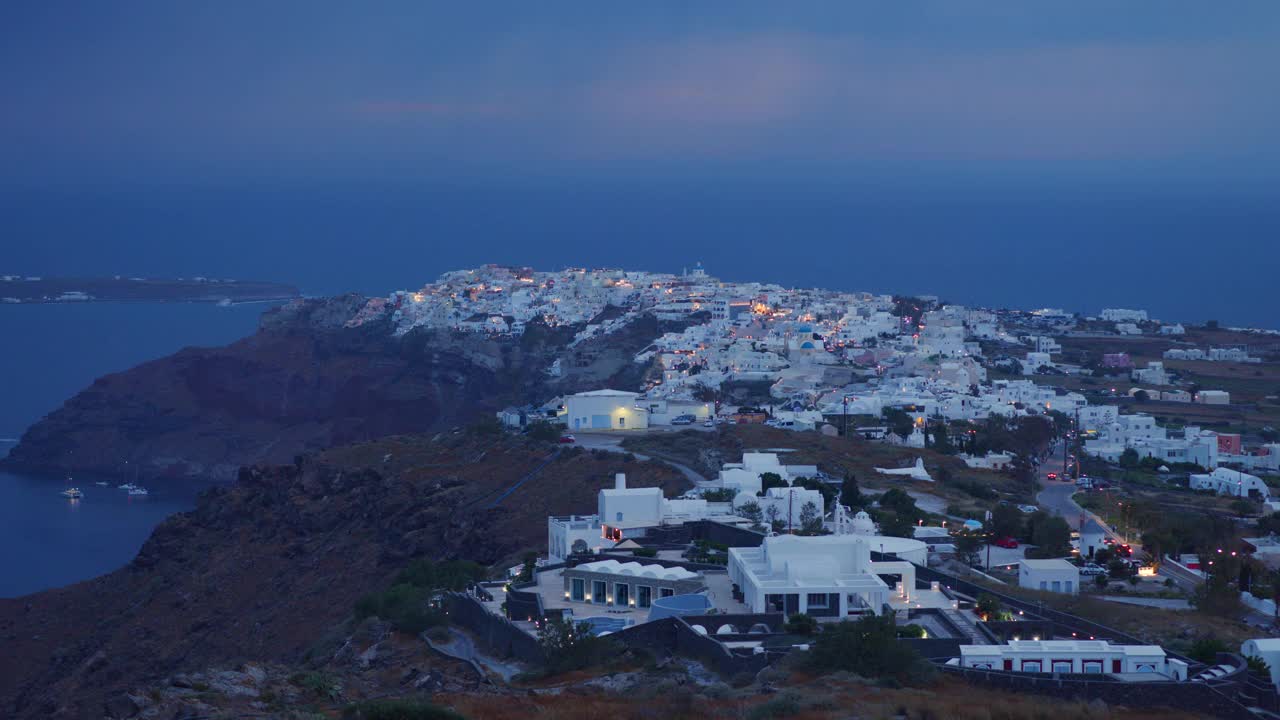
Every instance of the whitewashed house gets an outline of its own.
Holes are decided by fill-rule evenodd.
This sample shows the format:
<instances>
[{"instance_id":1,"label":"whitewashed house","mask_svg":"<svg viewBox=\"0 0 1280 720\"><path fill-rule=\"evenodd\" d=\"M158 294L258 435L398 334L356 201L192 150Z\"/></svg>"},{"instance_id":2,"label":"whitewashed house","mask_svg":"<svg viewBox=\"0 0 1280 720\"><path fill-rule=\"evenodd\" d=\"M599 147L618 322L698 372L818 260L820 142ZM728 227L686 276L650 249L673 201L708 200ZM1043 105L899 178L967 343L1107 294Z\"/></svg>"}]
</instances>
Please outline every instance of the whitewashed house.
<instances>
[{"instance_id":1,"label":"whitewashed house","mask_svg":"<svg viewBox=\"0 0 1280 720\"><path fill-rule=\"evenodd\" d=\"M648 414L646 410L635 405L640 393L617 390L606 389L579 393L566 397L566 426L572 430L619 430L642 429L648 427Z\"/></svg>"},{"instance_id":2,"label":"whitewashed house","mask_svg":"<svg viewBox=\"0 0 1280 720\"><path fill-rule=\"evenodd\" d=\"M1019 563L1019 586L1025 588L1070 594L1078 594L1080 581L1079 568L1064 559L1021 559Z\"/></svg>"},{"instance_id":3,"label":"whitewashed house","mask_svg":"<svg viewBox=\"0 0 1280 720\"><path fill-rule=\"evenodd\" d=\"M1192 474L1189 478L1189 487L1194 490L1211 490L1220 495L1229 495L1239 497L1249 497L1268 498L1269 490L1265 482L1258 477L1250 474L1226 468L1216 468L1211 473L1203 474Z\"/></svg>"},{"instance_id":4,"label":"whitewashed house","mask_svg":"<svg viewBox=\"0 0 1280 720\"><path fill-rule=\"evenodd\" d=\"M1031 673L1095 674L1152 674L1170 681L1187 681L1188 664L1174 658L1169 658L1161 646L1113 645L1106 641L1096 640L1016 640L1003 645L960 645L961 656L956 664L966 668Z\"/></svg>"}]
</instances>

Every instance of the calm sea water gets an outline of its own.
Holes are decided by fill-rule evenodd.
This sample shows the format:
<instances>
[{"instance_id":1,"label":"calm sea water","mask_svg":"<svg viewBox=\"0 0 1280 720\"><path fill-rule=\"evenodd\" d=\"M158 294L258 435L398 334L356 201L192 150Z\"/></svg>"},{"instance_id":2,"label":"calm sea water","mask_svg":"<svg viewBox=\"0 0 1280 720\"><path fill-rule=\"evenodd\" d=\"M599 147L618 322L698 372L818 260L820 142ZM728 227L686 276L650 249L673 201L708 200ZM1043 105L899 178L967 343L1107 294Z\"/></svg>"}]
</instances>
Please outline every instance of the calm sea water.
<instances>
[{"instance_id":1,"label":"calm sea water","mask_svg":"<svg viewBox=\"0 0 1280 720\"><path fill-rule=\"evenodd\" d=\"M265 305L243 305L226 308L200 304L156 304L94 303L75 305L0 305L0 396L0 454L5 454L25 428L101 375L125 369L191 345L208 346L225 344L252 332ZM103 478L77 476L71 480L85 495L75 502L58 494L68 484L66 479L0 473L0 597L13 597L94 577L129 563L157 524L169 515L192 507L202 486L193 483L149 485L150 496L131 496L116 487L118 480L103 488L93 483Z\"/></svg>"},{"instance_id":2,"label":"calm sea water","mask_svg":"<svg viewBox=\"0 0 1280 720\"><path fill-rule=\"evenodd\" d=\"M0 542L5 559L0 570L0 597L14 597L95 577L129 563L157 524L173 513L192 508L202 487L194 483L151 485L148 496L130 496L113 481L108 487L97 486L93 476L76 477L69 482L0 472ZM67 499L58 493L71 483L83 491L82 499Z\"/></svg>"}]
</instances>

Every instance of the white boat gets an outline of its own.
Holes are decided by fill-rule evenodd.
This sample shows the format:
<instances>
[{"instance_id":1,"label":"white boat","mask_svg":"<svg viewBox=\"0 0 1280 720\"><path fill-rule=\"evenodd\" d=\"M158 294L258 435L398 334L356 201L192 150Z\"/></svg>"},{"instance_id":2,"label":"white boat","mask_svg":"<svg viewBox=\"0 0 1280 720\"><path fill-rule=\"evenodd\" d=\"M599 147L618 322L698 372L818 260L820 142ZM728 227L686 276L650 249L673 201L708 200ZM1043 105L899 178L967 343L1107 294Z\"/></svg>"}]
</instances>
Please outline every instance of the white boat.
<instances>
[{"instance_id":1,"label":"white boat","mask_svg":"<svg viewBox=\"0 0 1280 720\"><path fill-rule=\"evenodd\" d=\"M77 487L73 487L62 491L60 494L68 498L73 499L78 499L82 497L82 493Z\"/></svg>"},{"instance_id":2,"label":"white boat","mask_svg":"<svg viewBox=\"0 0 1280 720\"><path fill-rule=\"evenodd\" d=\"M95 482L96 485L106 487L110 484L104 481L99 481Z\"/></svg>"},{"instance_id":3,"label":"white boat","mask_svg":"<svg viewBox=\"0 0 1280 720\"><path fill-rule=\"evenodd\" d=\"M126 483L118 486L119 489L131 491L137 487L137 486L132 483Z\"/></svg>"},{"instance_id":4,"label":"white boat","mask_svg":"<svg viewBox=\"0 0 1280 720\"><path fill-rule=\"evenodd\" d=\"M144 496L150 494L145 488L137 486L133 486L128 490L128 494L132 496Z\"/></svg>"}]
</instances>

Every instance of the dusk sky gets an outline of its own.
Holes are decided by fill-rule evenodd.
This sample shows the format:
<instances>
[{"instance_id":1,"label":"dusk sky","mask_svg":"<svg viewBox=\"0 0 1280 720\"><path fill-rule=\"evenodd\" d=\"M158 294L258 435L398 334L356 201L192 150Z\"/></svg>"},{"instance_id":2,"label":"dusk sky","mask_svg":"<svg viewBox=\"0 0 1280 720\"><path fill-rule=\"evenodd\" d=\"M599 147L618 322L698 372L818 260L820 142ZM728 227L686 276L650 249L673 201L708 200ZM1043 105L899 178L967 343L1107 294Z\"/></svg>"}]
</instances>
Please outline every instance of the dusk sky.
<instances>
[{"instance_id":1,"label":"dusk sky","mask_svg":"<svg viewBox=\"0 0 1280 720\"><path fill-rule=\"evenodd\" d=\"M726 279L890 292L927 292L970 303L1083 310L1131 303L1182 320L1221 317L1279 327L1271 289L1280 258L1280 1L962 2L636 3L559 2L10 2L0 3L0 233L10 241L0 271L33 274L211 275L292 281L313 294L420 287L444 271L493 262L541 267L590 266L676 271L699 260ZM1218 284L1196 294L1170 284L1170 277Z\"/></svg>"},{"instance_id":2,"label":"dusk sky","mask_svg":"<svg viewBox=\"0 0 1280 720\"><path fill-rule=\"evenodd\" d=\"M751 177L782 174L905 177L939 174L1251 180L1280 177L1280 92L1280 3L1269 0L1223 4L1166 0L1147 2L625 3L227 2L6 2L0 9L0 179L24 184L279 179L610 177L680 174Z\"/></svg>"}]
</instances>

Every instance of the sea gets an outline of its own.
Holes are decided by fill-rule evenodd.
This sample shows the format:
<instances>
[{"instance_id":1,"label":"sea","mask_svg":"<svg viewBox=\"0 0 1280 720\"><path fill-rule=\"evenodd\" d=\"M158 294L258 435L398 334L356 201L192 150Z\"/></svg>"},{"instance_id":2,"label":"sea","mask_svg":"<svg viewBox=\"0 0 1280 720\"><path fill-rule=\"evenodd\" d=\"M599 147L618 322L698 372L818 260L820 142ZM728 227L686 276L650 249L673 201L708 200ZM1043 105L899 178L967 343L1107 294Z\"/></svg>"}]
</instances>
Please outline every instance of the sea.
<instances>
[{"instance_id":1,"label":"sea","mask_svg":"<svg viewBox=\"0 0 1280 720\"><path fill-rule=\"evenodd\" d=\"M83 303L75 304L0 305L0 405L0 454L7 453L23 430L103 374L120 371L189 346L223 345L253 332L265 304L244 304L227 307L190 303ZM148 484L148 496L131 496L116 486L125 480L90 476L52 477L0 472L0 598L15 597L92 578L129 563L155 527L171 514L192 508L205 485L194 482ZM65 499L59 492L73 484L84 493L80 500Z\"/></svg>"},{"instance_id":2,"label":"sea","mask_svg":"<svg viewBox=\"0 0 1280 720\"><path fill-rule=\"evenodd\" d=\"M722 279L883 293L933 294L960 304L1031 309L1050 307L1095 314L1105 307L1141 307L1164 320L1280 328L1273 278L1280 259L1280 195L1274 185L981 180L916 182L804 179L754 181L669 178L600 182L557 180L508 182L346 183L299 182L0 188L0 274L243 278L293 283L312 295L354 291L375 295L423 286L445 271L494 263L540 268L609 267L675 272L699 263ZM221 345L253 332L261 306L93 303L76 305L0 305L0 438L16 439L28 426L99 377L192 345ZM75 504L57 495L67 479L2 475L0 487L0 596L13 596L92 577L127 563L158 521L193 504L196 487L158 486L142 500L93 484L94 478L72 478L87 494Z\"/></svg>"}]
</instances>

